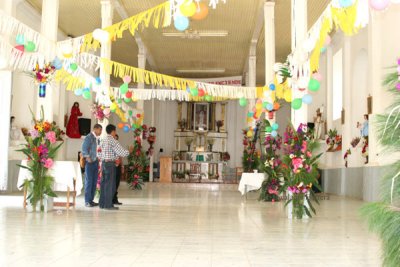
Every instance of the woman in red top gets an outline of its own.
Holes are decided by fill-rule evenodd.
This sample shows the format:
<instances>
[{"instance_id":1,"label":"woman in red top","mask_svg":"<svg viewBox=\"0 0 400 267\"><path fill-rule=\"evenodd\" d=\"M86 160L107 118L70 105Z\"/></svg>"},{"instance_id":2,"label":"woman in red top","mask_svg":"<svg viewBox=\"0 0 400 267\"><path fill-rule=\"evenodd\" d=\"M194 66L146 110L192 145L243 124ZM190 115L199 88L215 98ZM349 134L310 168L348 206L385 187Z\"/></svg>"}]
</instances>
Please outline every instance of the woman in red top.
<instances>
[{"instance_id":1,"label":"woman in red top","mask_svg":"<svg viewBox=\"0 0 400 267\"><path fill-rule=\"evenodd\" d=\"M72 108L71 109L71 114L68 122L66 131L66 135L71 138L80 138L81 136L79 129L78 118L78 116L82 116L82 114L80 111L78 102L75 102Z\"/></svg>"}]
</instances>

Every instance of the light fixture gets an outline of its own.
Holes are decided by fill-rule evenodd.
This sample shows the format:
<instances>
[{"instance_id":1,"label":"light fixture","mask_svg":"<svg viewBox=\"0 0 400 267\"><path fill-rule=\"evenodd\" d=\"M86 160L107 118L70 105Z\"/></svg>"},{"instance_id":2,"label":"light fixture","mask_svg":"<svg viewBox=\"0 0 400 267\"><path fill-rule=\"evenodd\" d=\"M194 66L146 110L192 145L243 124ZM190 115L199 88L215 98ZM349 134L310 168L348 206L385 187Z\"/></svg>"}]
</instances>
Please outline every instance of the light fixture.
<instances>
[{"instance_id":1,"label":"light fixture","mask_svg":"<svg viewBox=\"0 0 400 267\"><path fill-rule=\"evenodd\" d=\"M177 69L176 71L179 73L223 73L225 72L225 68L205 68L203 69Z\"/></svg>"},{"instance_id":2,"label":"light fixture","mask_svg":"<svg viewBox=\"0 0 400 267\"><path fill-rule=\"evenodd\" d=\"M228 35L228 31L205 31L191 30L187 30L183 32L163 32L163 36L168 37L178 37L192 39L198 39L202 37L225 37Z\"/></svg>"}]
</instances>

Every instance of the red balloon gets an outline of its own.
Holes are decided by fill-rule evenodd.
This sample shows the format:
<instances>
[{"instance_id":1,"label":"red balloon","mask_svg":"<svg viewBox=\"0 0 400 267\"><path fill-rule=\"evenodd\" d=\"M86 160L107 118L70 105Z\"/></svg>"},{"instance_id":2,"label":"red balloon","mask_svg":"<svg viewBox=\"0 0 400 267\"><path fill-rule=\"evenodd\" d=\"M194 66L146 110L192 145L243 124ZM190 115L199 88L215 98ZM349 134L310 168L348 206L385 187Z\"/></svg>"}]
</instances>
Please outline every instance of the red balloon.
<instances>
[{"instance_id":1,"label":"red balloon","mask_svg":"<svg viewBox=\"0 0 400 267\"><path fill-rule=\"evenodd\" d=\"M126 98L131 98L132 96L132 92L129 91L125 94Z\"/></svg>"},{"instance_id":2,"label":"red balloon","mask_svg":"<svg viewBox=\"0 0 400 267\"><path fill-rule=\"evenodd\" d=\"M19 45L15 46L16 49L22 52L26 51L25 50L25 49L24 45Z\"/></svg>"},{"instance_id":3,"label":"red balloon","mask_svg":"<svg viewBox=\"0 0 400 267\"><path fill-rule=\"evenodd\" d=\"M203 89L199 89L198 92L198 96L203 97L205 95L205 91Z\"/></svg>"},{"instance_id":4,"label":"red balloon","mask_svg":"<svg viewBox=\"0 0 400 267\"><path fill-rule=\"evenodd\" d=\"M136 117L139 118L141 117L141 114L137 114Z\"/></svg>"}]
</instances>

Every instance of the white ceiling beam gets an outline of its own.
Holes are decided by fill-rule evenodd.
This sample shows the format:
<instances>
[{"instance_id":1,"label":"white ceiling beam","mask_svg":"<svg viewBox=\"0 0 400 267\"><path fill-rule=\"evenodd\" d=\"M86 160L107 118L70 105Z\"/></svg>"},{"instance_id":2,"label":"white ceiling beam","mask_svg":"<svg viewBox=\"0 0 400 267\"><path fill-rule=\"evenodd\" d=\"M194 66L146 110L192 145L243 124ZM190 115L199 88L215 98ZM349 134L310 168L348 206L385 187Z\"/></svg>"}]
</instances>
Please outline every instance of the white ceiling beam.
<instances>
[{"instance_id":1,"label":"white ceiling beam","mask_svg":"<svg viewBox=\"0 0 400 267\"><path fill-rule=\"evenodd\" d=\"M155 63L154 57L151 54L146 46L143 42L138 32L136 32L134 37L139 49L139 53L141 54L145 54L148 62L151 68L151 70L156 71L158 69ZM113 0L114 2L114 7L117 12L122 19L126 19L130 17L127 12L123 5L121 4L120 0Z\"/></svg>"}]
</instances>

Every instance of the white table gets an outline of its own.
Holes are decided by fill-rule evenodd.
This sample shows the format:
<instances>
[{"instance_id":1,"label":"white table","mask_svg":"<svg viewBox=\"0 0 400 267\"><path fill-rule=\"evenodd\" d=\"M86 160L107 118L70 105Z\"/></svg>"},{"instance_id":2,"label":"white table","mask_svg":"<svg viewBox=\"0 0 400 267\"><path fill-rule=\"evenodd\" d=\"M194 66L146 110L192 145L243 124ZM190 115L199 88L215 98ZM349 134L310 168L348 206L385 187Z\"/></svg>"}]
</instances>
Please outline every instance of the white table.
<instances>
[{"instance_id":1,"label":"white table","mask_svg":"<svg viewBox=\"0 0 400 267\"><path fill-rule=\"evenodd\" d=\"M54 186L52 190L62 192L67 192L67 198L69 198L69 193L72 188L75 192L75 195L80 195L83 186L81 170L80 167L79 162L71 161L55 161L53 167L49 170L49 174L54 177ZM25 180L29 180L32 179L31 172L24 168L20 168L17 185L20 190L21 190ZM27 160L22 160L21 163L22 166L27 166ZM69 199L67 199L67 209L69 206ZM75 198L73 202L75 204ZM25 202L24 200L24 205L26 205Z\"/></svg>"},{"instance_id":2,"label":"white table","mask_svg":"<svg viewBox=\"0 0 400 267\"><path fill-rule=\"evenodd\" d=\"M257 190L261 188L262 184L265 179L265 174L263 173L242 173L241 179L239 184L238 191L240 191L242 195L244 195L249 191L253 190Z\"/></svg>"}]
</instances>

